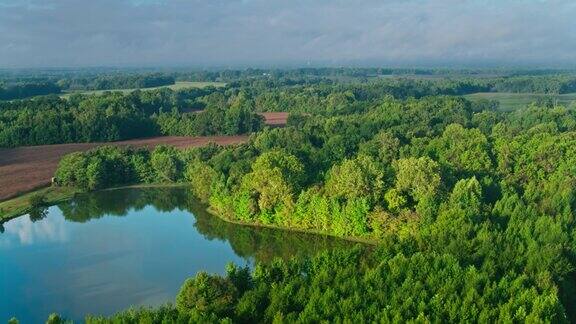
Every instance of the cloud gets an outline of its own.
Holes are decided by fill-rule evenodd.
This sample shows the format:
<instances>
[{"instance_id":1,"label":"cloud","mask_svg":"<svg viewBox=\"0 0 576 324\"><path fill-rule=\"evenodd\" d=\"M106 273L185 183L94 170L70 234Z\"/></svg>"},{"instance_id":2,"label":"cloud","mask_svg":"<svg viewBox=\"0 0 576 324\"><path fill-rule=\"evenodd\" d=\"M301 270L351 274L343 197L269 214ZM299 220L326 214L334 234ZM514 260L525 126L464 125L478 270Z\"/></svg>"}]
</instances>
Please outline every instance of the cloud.
<instances>
[{"instance_id":1,"label":"cloud","mask_svg":"<svg viewBox=\"0 0 576 324\"><path fill-rule=\"evenodd\" d=\"M66 228L64 218L60 215L55 215L53 211L52 214L45 218L34 223L27 217L20 217L10 221L5 224L5 232L0 237L0 248L8 248L12 246L29 245L40 243L49 243L64 242L68 240L69 234Z\"/></svg>"},{"instance_id":2,"label":"cloud","mask_svg":"<svg viewBox=\"0 0 576 324\"><path fill-rule=\"evenodd\" d=\"M271 0L90 0L0 0L0 66L47 66L154 65L230 66L241 64L256 66L311 63L324 64L403 64L499 62L508 63L576 63L576 24L572 21L576 13L576 3L571 0L383 0L293 0L289 1Z\"/></svg>"}]
</instances>

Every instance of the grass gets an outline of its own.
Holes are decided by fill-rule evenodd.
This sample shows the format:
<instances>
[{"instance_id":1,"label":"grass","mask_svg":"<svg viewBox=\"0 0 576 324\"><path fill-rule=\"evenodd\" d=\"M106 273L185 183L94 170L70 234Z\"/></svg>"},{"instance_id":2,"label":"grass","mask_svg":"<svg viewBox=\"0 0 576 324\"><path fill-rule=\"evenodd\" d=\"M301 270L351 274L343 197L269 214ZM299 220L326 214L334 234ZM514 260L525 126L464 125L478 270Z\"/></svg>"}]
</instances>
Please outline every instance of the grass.
<instances>
[{"instance_id":1,"label":"grass","mask_svg":"<svg viewBox=\"0 0 576 324\"><path fill-rule=\"evenodd\" d=\"M172 85L139 89L144 91L162 88L168 88L175 91L190 88L204 88L210 86L218 87L222 87L226 85L226 83L218 82L198 82L182 81L178 81ZM87 95L96 94L98 95L108 91L116 91L124 93L129 93L138 89L109 89L110 90L102 90L80 91L70 91L63 94L59 97L67 98L74 94L85 94Z\"/></svg>"},{"instance_id":2,"label":"grass","mask_svg":"<svg viewBox=\"0 0 576 324\"><path fill-rule=\"evenodd\" d=\"M66 187L48 187L33 191L6 201L0 202L0 223L4 222L8 220L28 213L32 210L31 201L35 197L42 196L44 199L44 205L48 206L53 205L71 198L76 194L81 192L79 189Z\"/></svg>"},{"instance_id":3,"label":"grass","mask_svg":"<svg viewBox=\"0 0 576 324\"><path fill-rule=\"evenodd\" d=\"M523 108L534 102L538 101L540 99L550 98L558 104L569 106L576 102L576 93L563 94L559 95L542 94L532 93L476 93L463 96L472 101L484 99L495 100L500 103L500 110L505 111L509 111Z\"/></svg>"},{"instance_id":4,"label":"grass","mask_svg":"<svg viewBox=\"0 0 576 324\"><path fill-rule=\"evenodd\" d=\"M41 196L43 199L43 206L51 206L73 198L77 194L85 192L85 191L76 188L51 186L52 187L41 188L5 201L0 202L0 225L4 222L29 213L33 208L34 200ZM103 189L103 191L120 189L125 188L136 188L159 187L171 187L190 186L186 183L154 183L150 184L139 184L114 187Z\"/></svg>"}]
</instances>

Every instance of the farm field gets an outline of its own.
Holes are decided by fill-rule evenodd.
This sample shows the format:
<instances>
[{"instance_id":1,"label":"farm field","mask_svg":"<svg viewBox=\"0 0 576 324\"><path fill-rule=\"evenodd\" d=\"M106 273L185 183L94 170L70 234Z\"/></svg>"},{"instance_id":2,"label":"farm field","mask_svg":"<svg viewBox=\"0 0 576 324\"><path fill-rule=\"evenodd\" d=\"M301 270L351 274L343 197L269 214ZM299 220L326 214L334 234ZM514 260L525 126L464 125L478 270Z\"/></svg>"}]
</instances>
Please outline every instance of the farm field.
<instances>
[{"instance_id":1,"label":"farm field","mask_svg":"<svg viewBox=\"0 0 576 324\"><path fill-rule=\"evenodd\" d=\"M559 95L540 94L534 93L502 93L490 92L486 93L476 93L463 96L471 101L485 99L498 101L500 104L500 109L504 111L510 111L525 107L529 104L542 99L551 98L557 101L558 104L568 106L576 100L576 93L563 94Z\"/></svg>"},{"instance_id":2,"label":"farm field","mask_svg":"<svg viewBox=\"0 0 576 324\"><path fill-rule=\"evenodd\" d=\"M168 88L175 91L184 89L189 88L204 88L210 86L218 87L222 87L226 85L226 83L220 82L199 82L181 81L177 81L175 84L167 86L153 87L149 88L135 89L115 89L103 90L81 91L74 91L66 92L59 97L65 98L69 97L73 94L101 94L105 92L114 91L118 91L124 93L129 93L136 90L140 90L144 91L162 88Z\"/></svg>"},{"instance_id":3,"label":"farm field","mask_svg":"<svg viewBox=\"0 0 576 324\"><path fill-rule=\"evenodd\" d=\"M266 125L274 127L279 127L284 126L286 125L289 113L287 112L265 112L263 113L258 113L263 116L264 116Z\"/></svg>"}]
</instances>

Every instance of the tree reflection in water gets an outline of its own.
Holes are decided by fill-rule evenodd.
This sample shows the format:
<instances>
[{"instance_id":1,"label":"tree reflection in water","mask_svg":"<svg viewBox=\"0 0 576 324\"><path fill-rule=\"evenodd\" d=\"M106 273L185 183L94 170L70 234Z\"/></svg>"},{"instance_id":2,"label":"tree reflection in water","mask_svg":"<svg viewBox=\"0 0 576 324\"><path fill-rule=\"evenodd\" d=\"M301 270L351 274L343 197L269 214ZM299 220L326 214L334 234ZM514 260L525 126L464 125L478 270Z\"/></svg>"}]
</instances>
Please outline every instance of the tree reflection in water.
<instances>
[{"instance_id":1,"label":"tree reflection in water","mask_svg":"<svg viewBox=\"0 0 576 324\"><path fill-rule=\"evenodd\" d=\"M208 213L205 206L195 199L190 189L186 187L169 188L134 188L102 191L81 195L72 200L58 205L67 220L77 222L85 222L105 216L116 216L121 217L127 215L130 210L141 210L147 206L151 206L160 211L165 212L176 210L183 210L192 213L196 220L194 226L206 239L228 241L235 253L244 258L252 257L259 262L268 262L276 257L287 258L302 256L308 256L327 249L350 247L350 242L328 236L319 235L233 224L224 221Z\"/></svg>"},{"instance_id":2,"label":"tree reflection in water","mask_svg":"<svg viewBox=\"0 0 576 324\"><path fill-rule=\"evenodd\" d=\"M45 218L48 214L48 208L46 207L35 207L37 208L33 208L29 213L29 217L32 222L36 222L41 220Z\"/></svg>"}]
</instances>

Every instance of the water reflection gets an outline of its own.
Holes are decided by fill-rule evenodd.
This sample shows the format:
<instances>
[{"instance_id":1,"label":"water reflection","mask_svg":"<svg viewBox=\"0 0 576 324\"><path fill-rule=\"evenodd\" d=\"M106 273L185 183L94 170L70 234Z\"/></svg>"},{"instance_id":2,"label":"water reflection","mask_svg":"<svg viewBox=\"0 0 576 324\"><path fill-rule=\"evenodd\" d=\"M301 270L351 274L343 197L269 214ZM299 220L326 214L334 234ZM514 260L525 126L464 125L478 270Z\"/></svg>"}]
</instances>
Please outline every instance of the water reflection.
<instances>
[{"instance_id":1,"label":"water reflection","mask_svg":"<svg viewBox=\"0 0 576 324\"><path fill-rule=\"evenodd\" d=\"M196 220L193 227L208 240L228 241L236 254L245 258L253 257L255 260L264 262L269 261L276 257L286 258L303 255L309 255L329 248L349 246L349 243L331 237L248 226L242 226L226 222L208 213L205 206L193 197L190 189L183 187L177 188L162 188L128 189L104 191L80 196L74 200L58 205L66 220L77 222L85 222L105 216L126 216L130 210L139 211L150 205L160 212L170 212L176 210L187 211L194 215Z\"/></svg>"},{"instance_id":2,"label":"water reflection","mask_svg":"<svg viewBox=\"0 0 576 324\"><path fill-rule=\"evenodd\" d=\"M29 217L21 217L3 224L4 233L0 234L0 324L15 315L24 323L44 322L50 312L58 312L69 318L79 320L86 313L109 314L133 305L155 305L173 300L182 282L199 271L222 272L226 263L251 264L256 260L266 262L276 257L288 257L312 254L325 249L348 246L348 243L329 237L236 225L225 222L205 212L205 207L193 199L187 188L148 188L106 191L79 196L75 199L41 211Z\"/></svg>"},{"instance_id":3,"label":"water reflection","mask_svg":"<svg viewBox=\"0 0 576 324\"><path fill-rule=\"evenodd\" d=\"M24 245L29 245L41 242L45 243L50 242L66 242L67 236L64 224L65 220L63 218L53 217L47 220L48 209L43 209L41 213L40 212L41 217L36 213L26 216L14 219L2 227L4 235L0 239L1 246Z\"/></svg>"}]
</instances>

